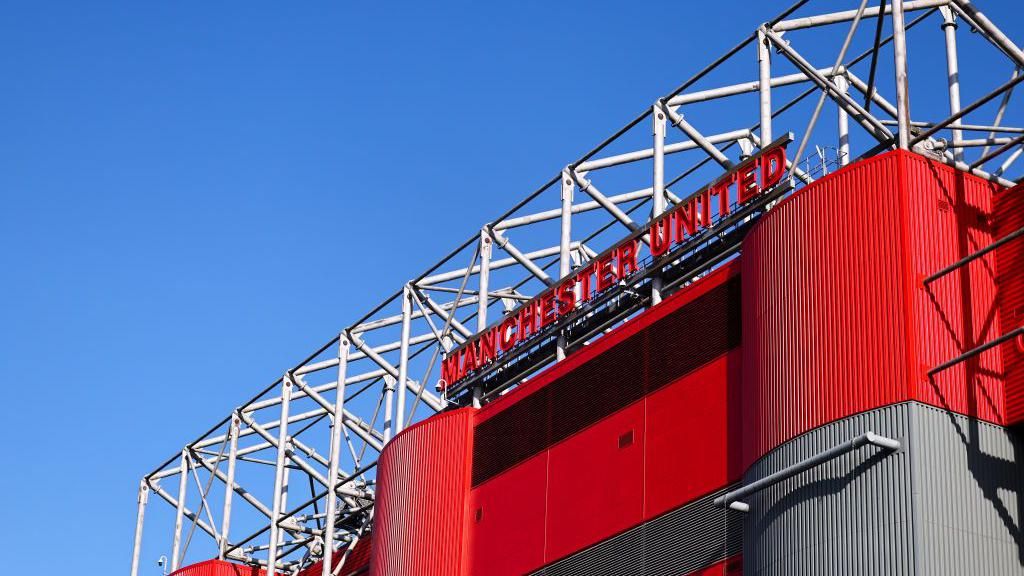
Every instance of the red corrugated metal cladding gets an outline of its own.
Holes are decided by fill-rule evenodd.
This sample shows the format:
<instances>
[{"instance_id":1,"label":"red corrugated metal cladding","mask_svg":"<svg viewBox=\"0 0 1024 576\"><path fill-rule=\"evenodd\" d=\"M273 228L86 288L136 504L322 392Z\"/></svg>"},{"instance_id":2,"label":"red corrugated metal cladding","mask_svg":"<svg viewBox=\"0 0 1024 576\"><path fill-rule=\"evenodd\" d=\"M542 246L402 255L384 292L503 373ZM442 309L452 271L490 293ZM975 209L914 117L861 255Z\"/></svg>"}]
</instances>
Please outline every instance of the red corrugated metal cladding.
<instances>
[{"instance_id":1,"label":"red corrugated metal cladding","mask_svg":"<svg viewBox=\"0 0 1024 576\"><path fill-rule=\"evenodd\" d=\"M546 427L553 436L560 418L583 419L579 412L595 410L591 404L613 398L617 390L639 399L621 407L559 441L533 440L535 448L521 450L529 456L476 485L471 496L471 575L508 576L528 573L696 499L739 479L742 473L736 449L740 444L738 394L742 358L736 341L716 333L727 333L730 321L720 316L722 309L739 317L738 263L734 262L678 293L523 385L520 389L482 408L476 417L478 435L484 425L515 412L514 429L492 432L506 439L499 448L510 452L519 439ZM559 415L559 406L575 406L573 399L557 390L570 379L578 379L584 387L573 392L586 401L578 409ZM682 360L696 356L690 337L708 341L722 340L707 357L692 366ZM655 347L676 357L660 360L652 355ZM706 574L721 574L722 565ZM524 404L529 409L521 413L516 406ZM484 446L482 437L477 439L477 448ZM490 452L475 457L491 459Z\"/></svg>"},{"instance_id":2,"label":"red corrugated metal cladding","mask_svg":"<svg viewBox=\"0 0 1024 576\"><path fill-rule=\"evenodd\" d=\"M995 185L911 153L896 151L857 163L816 181L774 208L758 223L744 242L743 259L745 463L749 464L779 444L817 426L864 410L911 399L997 423L1004 421L1002 364L998 349L928 379L927 370L1000 333L995 304L994 259L991 255L925 286L922 279L991 242L991 200Z\"/></svg>"},{"instance_id":3,"label":"red corrugated metal cladding","mask_svg":"<svg viewBox=\"0 0 1024 576\"><path fill-rule=\"evenodd\" d=\"M407 429L392 439L380 456L377 471L378 491L376 495L372 539L371 574L375 576L460 576L466 573L466 501L470 487L473 409L465 408L439 414Z\"/></svg>"},{"instance_id":4,"label":"red corrugated metal cladding","mask_svg":"<svg viewBox=\"0 0 1024 576\"><path fill-rule=\"evenodd\" d=\"M172 573L171 576L265 576L265 570L250 566L246 566L224 561L214 559L197 563L180 569Z\"/></svg>"},{"instance_id":5,"label":"red corrugated metal cladding","mask_svg":"<svg viewBox=\"0 0 1024 576\"><path fill-rule=\"evenodd\" d=\"M999 301L1003 332L1008 332L1024 325L1024 238L1019 238L999 248L996 257L997 281L999 288ZM1002 350L1006 375L1006 407L1008 424L1024 423L1024 336L1002 345ZM1024 185L1020 185L996 195L995 206L996 238L1002 238L1024 227Z\"/></svg>"},{"instance_id":6,"label":"red corrugated metal cladding","mask_svg":"<svg viewBox=\"0 0 1024 576\"><path fill-rule=\"evenodd\" d=\"M567 555L640 523L643 517L644 480L643 475L643 452L645 403L640 401L608 417L549 449L547 505L547 540L546 557L550 561Z\"/></svg>"},{"instance_id":7,"label":"red corrugated metal cladding","mask_svg":"<svg viewBox=\"0 0 1024 576\"><path fill-rule=\"evenodd\" d=\"M916 345L917 370L911 385L911 397L935 406L996 423L1003 423L1005 416L1003 364L1001 352L997 349L956 365L929 378L926 373L932 368L1000 335L1001 324L996 301L996 255L991 253L926 285L925 278L993 242L993 197L1002 187L918 155L902 154L900 167L906 208L904 227L908 241L909 281L914 322L909 336Z\"/></svg>"}]
</instances>

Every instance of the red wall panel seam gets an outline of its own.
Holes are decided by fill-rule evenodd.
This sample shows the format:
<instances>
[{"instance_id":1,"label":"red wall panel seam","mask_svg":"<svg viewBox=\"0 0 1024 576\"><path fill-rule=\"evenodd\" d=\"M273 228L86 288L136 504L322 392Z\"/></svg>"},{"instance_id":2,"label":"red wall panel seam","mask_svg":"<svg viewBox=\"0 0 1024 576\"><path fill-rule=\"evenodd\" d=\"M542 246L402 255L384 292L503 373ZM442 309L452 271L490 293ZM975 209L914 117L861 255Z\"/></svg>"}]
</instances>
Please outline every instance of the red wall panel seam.
<instances>
[{"instance_id":1,"label":"red wall panel seam","mask_svg":"<svg viewBox=\"0 0 1024 576\"><path fill-rule=\"evenodd\" d=\"M909 229L910 225L907 193L909 189L906 166L908 152L898 150L899 159L897 166L898 200L900 208L900 236L901 240L900 255L903 261L903 304L907 351L907 371L906 394L908 398L916 397L916 389L921 373L921 367L919 363L916 332L916 324L913 320L914 294L917 288L917 277L910 251Z\"/></svg>"}]
</instances>

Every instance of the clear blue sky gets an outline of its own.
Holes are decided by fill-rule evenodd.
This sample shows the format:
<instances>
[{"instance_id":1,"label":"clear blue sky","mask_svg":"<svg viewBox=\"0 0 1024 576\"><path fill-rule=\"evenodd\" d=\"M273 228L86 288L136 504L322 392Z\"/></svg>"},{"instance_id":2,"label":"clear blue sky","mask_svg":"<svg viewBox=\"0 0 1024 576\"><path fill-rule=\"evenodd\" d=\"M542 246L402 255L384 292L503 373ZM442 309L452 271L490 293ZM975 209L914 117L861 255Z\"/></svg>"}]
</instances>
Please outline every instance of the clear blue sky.
<instances>
[{"instance_id":1,"label":"clear blue sky","mask_svg":"<svg viewBox=\"0 0 1024 576\"><path fill-rule=\"evenodd\" d=\"M6 382L1 420L8 453L0 480L4 567L39 565L41 573L118 574L128 569L138 478L416 273L585 151L783 7L781 2L702 3L698 14L685 14L686 3L562 2L459 3L241 2L97 2L5 2L0 17L0 302L0 362ZM1011 0L979 1L1017 42L1024 42L1019 6ZM169 548L170 527L149 526L143 574L155 574L154 558ZM497 158L506 169L487 168Z\"/></svg>"}]
</instances>

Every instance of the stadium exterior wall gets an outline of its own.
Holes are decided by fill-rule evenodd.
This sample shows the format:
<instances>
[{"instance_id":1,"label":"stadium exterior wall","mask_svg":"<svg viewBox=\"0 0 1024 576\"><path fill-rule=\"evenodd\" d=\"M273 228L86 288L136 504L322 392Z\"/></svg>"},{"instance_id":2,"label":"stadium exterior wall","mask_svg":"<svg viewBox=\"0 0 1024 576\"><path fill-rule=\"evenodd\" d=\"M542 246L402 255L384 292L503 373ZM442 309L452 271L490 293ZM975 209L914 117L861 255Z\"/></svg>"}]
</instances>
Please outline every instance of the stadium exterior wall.
<instances>
[{"instance_id":1,"label":"stadium exterior wall","mask_svg":"<svg viewBox=\"0 0 1024 576\"><path fill-rule=\"evenodd\" d=\"M439 576L454 576L466 573L466 500L469 490L470 457L472 452L472 409L466 408L443 413L410 427L394 438L385 448L378 461L378 491L375 503L375 521L372 537L371 576L389 576L401 574L429 574Z\"/></svg>"},{"instance_id":2,"label":"stadium exterior wall","mask_svg":"<svg viewBox=\"0 0 1024 576\"><path fill-rule=\"evenodd\" d=\"M929 378L929 369L1001 334L999 316L995 311L996 280L992 253L925 286L922 279L992 241L990 183L910 153L894 151L850 166L815 182L765 215L744 242L743 262L744 326L744 462L748 465L786 440L828 422L869 409L913 399L995 423L1005 422L1001 353L998 347Z\"/></svg>"},{"instance_id":3,"label":"stadium exterior wall","mask_svg":"<svg viewBox=\"0 0 1024 576\"><path fill-rule=\"evenodd\" d=\"M1007 330L1024 325L1024 241L1019 238L1003 245L996 252L997 279L999 286L999 311ZM1006 407L1008 424L1024 423L1024 335L1001 346L1007 382ZM995 210L996 238L1003 239L1024 229L1024 183L1012 189L1002 191L995 196Z\"/></svg>"},{"instance_id":4,"label":"stadium exterior wall","mask_svg":"<svg viewBox=\"0 0 1024 576\"><path fill-rule=\"evenodd\" d=\"M818 180L772 209L747 236L740 259L683 290L472 415L461 416L472 429L464 525L468 542L449 540L450 547L467 547L464 569L432 573L515 574L694 573L740 563L724 512L696 514L727 487L749 482L868 429L906 442L896 454L855 452L753 497L743 540L743 572L751 574L843 572L907 574L942 573L921 556L958 549L937 506L947 498L976 509L964 534L987 539L978 565L1009 573L1023 565L1011 543L1019 542L1015 440L999 425L1007 423L1002 349L995 348L932 376L930 368L1001 334L995 252L927 284L922 279L994 240L993 185L912 153L894 151L852 165ZM375 561L390 562L388 574L418 573L394 557L413 562L395 541L414 543L423 527L377 518ZM382 480L378 514L388 508L387 482L401 482L401 474L387 473ZM969 443L980 434L993 443L997 458ZM443 415L419 426L446 426ZM672 532L693 546L673 546ZM425 434L414 429L392 441ZM430 471L407 469L421 480ZM445 513L455 527L457 513Z\"/></svg>"},{"instance_id":5,"label":"stadium exterior wall","mask_svg":"<svg viewBox=\"0 0 1024 576\"><path fill-rule=\"evenodd\" d=\"M895 151L852 164L803 188L763 216L743 242L741 257L700 279L479 410L467 408L441 413L394 436L379 459L369 572L376 576L420 575L609 574L914 574L1024 574L1020 441L1012 425L1024 419L1024 382L1021 341L1005 343L937 372L935 367L1018 326L1024 317L1024 264L1020 242L989 253L929 282L928 276L1021 227L1023 196L910 152ZM745 498L748 515L714 506L715 498L868 431L900 441L898 451L861 448Z\"/></svg>"}]
</instances>

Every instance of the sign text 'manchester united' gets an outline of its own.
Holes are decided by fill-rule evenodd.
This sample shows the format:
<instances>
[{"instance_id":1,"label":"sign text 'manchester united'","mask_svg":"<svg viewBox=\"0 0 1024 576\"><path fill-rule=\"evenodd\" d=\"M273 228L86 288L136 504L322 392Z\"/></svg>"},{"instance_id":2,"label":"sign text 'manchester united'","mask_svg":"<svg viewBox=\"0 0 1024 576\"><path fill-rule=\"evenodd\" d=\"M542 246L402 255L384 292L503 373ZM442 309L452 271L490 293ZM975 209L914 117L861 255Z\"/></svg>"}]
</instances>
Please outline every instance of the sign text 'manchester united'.
<instances>
[{"instance_id":1,"label":"sign text 'manchester united'","mask_svg":"<svg viewBox=\"0 0 1024 576\"><path fill-rule=\"evenodd\" d=\"M638 259L643 244L636 233L630 238L602 254L527 303L507 314L501 322L491 326L473 339L447 354L442 362L441 389L448 388L509 352L517 346L548 330L573 311L639 271ZM719 218L731 213L733 198L737 209L780 182L785 172L787 140L760 152L649 224L640 233L650 233L649 252L655 258L665 254L676 245L689 241L711 225L713 206Z\"/></svg>"}]
</instances>

